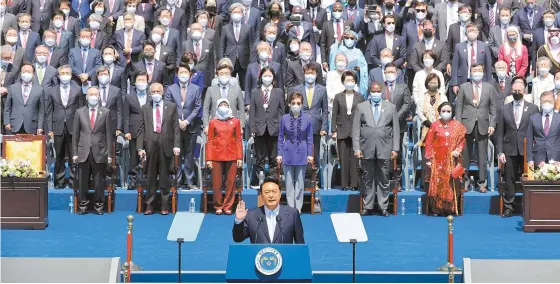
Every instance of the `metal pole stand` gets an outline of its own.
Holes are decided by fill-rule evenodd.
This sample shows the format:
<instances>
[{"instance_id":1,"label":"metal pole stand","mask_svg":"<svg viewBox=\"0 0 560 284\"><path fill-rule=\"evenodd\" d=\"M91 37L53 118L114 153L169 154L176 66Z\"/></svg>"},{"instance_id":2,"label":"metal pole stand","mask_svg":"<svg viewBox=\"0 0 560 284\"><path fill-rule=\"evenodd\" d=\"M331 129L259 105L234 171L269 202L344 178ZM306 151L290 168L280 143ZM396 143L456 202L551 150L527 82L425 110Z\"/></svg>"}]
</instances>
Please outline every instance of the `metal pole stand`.
<instances>
[{"instance_id":1,"label":"metal pole stand","mask_svg":"<svg viewBox=\"0 0 560 284\"><path fill-rule=\"evenodd\" d=\"M356 283L356 246L357 240L355 239L350 239L350 243L352 244L353 250L353 268L352 279L352 283Z\"/></svg>"},{"instance_id":2,"label":"metal pole stand","mask_svg":"<svg viewBox=\"0 0 560 284\"><path fill-rule=\"evenodd\" d=\"M178 283L181 283L181 264L182 256L181 251L182 245L184 242L184 238L179 238L177 239L178 247Z\"/></svg>"},{"instance_id":3,"label":"metal pole stand","mask_svg":"<svg viewBox=\"0 0 560 284\"><path fill-rule=\"evenodd\" d=\"M453 224L454 218L451 214L446 219L448 222L448 241L447 250L448 254L447 259L447 263L444 265L438 268L439 271L448 271L446 272L455 271L461 271L461 269L457 267L453 264Z\"/></svg>"},{"instance_id":4,"label":"metal pole stand","mask_svg":"<svg viewBox=\"0 0 560 284\"><path fill-rule=\"evenodd\" d=\"M133 223L134 217L133 215L129 215L127 216L128 226L127 240L128 246L127 248L128 252L127 259L129 263L129 268L128 270L129 274L129 278L130 276L130 271L138 271L143 269L132 261L133 236L133 232L132 234L133 228Z\"/></svg>"}]
</instances>

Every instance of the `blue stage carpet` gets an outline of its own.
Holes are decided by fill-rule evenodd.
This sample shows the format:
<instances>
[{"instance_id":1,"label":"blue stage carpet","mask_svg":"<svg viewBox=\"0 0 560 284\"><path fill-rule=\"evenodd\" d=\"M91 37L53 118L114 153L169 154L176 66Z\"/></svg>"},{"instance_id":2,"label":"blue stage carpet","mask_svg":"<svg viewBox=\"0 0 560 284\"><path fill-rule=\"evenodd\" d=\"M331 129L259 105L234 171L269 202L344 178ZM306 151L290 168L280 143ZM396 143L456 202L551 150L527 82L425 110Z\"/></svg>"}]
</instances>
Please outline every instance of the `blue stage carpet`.
<instances>
[{"instance_id":1,"label":"blue stage carpet","mask_svg":"<svg viewBox=\"0 0 560 284\"><path fill-rule=\"evenodd\" d=\"M126 257L126 216L130 213L120 211L102 216L93 215L79 216L61 210L49 211L49 227L43 231L2 230L1 257ZM444 218L410 214L385 218L377 216L363 218L370 241L357 245L357 271L416 271L433 272L446 261L447 222ZM455 261L462 268L462 258L531 259L560 259L558 247L560 233L524 233L521 228L522 222L520 217L504 219L497 216L474 214L455 218ZM146 216L134 214L134 261L148 271L173 271L177 269L177 243L165 240L174 216ZM197 241L183 245L183 271L222 271L226 269L228 245L233 243L231 236L233 216L218 216L207 214L203 223ZM302 216L305 232L305 239L309 246L313 271L352 271L352 254L351 245L338 243L328 214L311 216L306 214ZM336 278L326 278L322 281Z\"/></svg>"}]
</instances>

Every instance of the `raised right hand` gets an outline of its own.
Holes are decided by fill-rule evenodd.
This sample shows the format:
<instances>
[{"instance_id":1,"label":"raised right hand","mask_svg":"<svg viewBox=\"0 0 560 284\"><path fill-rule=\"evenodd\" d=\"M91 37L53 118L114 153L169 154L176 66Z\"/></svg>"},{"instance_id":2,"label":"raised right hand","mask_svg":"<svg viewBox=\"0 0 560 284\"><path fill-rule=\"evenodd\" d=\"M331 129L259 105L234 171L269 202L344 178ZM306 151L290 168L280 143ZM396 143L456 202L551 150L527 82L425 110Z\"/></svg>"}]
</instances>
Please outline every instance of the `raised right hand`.
<instances>
[{"instance_id":1,"label":"raised right hand","mask_svg":"<svg viewBox=\"0 0 560 284\"><path fill-rule=\"evenodd\" d=\"M248 210L245 208L245 204L243 200L242 200L238 203L235 214L235 219L239 221L244 221L247 215Z\"/></svg>"}]
</instances>

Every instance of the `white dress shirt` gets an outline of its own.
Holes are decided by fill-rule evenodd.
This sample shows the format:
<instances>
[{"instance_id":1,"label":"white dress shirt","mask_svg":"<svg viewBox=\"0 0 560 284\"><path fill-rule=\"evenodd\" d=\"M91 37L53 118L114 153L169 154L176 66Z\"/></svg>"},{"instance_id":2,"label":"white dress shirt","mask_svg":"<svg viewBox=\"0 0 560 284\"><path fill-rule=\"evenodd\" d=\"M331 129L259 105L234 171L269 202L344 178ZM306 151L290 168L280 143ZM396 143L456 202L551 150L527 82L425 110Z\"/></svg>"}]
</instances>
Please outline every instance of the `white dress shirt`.
<instances>
[{"instance_id":1,"label":"white dress shirt","mask_svg":"<svg viewBox=\"0 0 560 284\"><path fill-rule=\"evenodd\" d=\"M451 25L458 22L458 5L459 4L455 3L452 4L448 2L446 17L447 17L446 22L446 30L449 31L449 29L450 25Z\"/></svg>"},{"instance_id":2,"label":"white dress shirt","mask_svg":"<svg viewBox=\"0 0 560 284\"><path fill-rule=\"evenodd\" d=\"M477 59L477 42L476 40L473 42L467 41L467 54L468 72L468 78L470 78L471 74L470 75L471 65L471 49L474 48L474 53L475 51L474 57L475 63Z\"/></svg>"},{"instance_id":3,"label":"white dress shirt","mask_svg":"<svg viewBox=\"0 0 560 284\"><path fill-rule=\"evenodd\" d=\"M390 35L386 33L385 32L386 47L390 49L391 50L393 49L394 37L394 33Z\"/></svg>"},{"instance_id":4,"label":"white dress shirt","mask_svg":"<svg viewBox=\"0 0 560 284\"><path fill-rule=\"evenodd\" d=\"M518 129L521 121L521 119L524 109L524 101L526 100L521 99L520 102L516 101L513 101L513 109L515 124ZM517 118L516 116L516 112L519 112ZM519 103L519 107L518 105Z\"/></svg>"},{"instance_id":5,"label":"white dress shirt","mask_svg":"<svg viewBox=\"0 0 560 284\"><path fill-rule=\"evenodd\" d=\"M277 222L276 220L276 216L278 216L280 206L278 206L273 210L268 209L265 205L264 207L269 236L271 241L272 242L274 238L274 235Z\"/></svg>"},{"instance_id":6,"label":"white dress shirt","mask_svg":"<svg viewBox=\"0 0 560 284\"><path fill-rule=\"evenodd\" d=\"M525 96L525 99L530 102L534 103L536 105L540 108L540 98L542 93L546 91L551 91L555 89L554 79L553 75L549 73L546 78L539 76L534 77L533 80L532 94L528 95Z\"/></svg>"},{"instance_id":7,"label":"white dress shirt","mask_svg":"<svg viewBox=\"0 0 560 284\"><path fill-rule=\"evenodd\" d=\"M345 93L345 97L347 109L347 114L350 115L351 113L352 107L354 95L352 92L351 94Z\"/></svg>"}]
</instances>

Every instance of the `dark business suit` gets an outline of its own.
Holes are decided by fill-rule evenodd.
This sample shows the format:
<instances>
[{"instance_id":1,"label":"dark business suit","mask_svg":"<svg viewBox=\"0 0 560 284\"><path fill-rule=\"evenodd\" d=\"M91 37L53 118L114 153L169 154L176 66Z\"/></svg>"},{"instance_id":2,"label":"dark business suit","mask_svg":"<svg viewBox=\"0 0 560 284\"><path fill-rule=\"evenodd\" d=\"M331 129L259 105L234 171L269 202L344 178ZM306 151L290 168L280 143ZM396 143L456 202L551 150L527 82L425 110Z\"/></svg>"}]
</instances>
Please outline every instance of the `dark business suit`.
<instances>
[{"instance_id":1,"label":"dark business suit","mask_svg":"<svg viewBox=\"0 0 560 284\"><path fill-rule=\"evenodd\" d=\"M93 177L95 193L94 196L95 209L100 211L103 207L104 199L104 181L106 166L108 162L108 157L113 157L112 148L113 143L109 115L109 110L98 105L95 109L95 121L92 129L90 119L91 112L88 106L81 107L76 111L75 120L73 124L72 151L72 156L78 156L80 175L80 193L79 198L81 210L86 210L88 202L86 197L89 190L89 176Z\"/></svg>"},{"instance_id":2,"label":"dark business suit","mask_svg":"<svg viewBox=\"0 0 560 284\"><path fill-rule=\"evenodd\" d=\"M537 56L533 56L533 54L536 54L539 48L542 46L546 44L548 39L545 39L545 29L547 28L542 27L537 29L532 33L533 36L529 52L531 58L531 62L530 62L533 69L534 70L538 70L538 68L536 64L537 60Z\"/></svg>"},{"instance_id":3,"label":"dark business suit","mask_svg":"<svg viewBox=\"0 0 560 284\"><path fill-rule=\"evenodd\" d=\"M260 37L260 34L261 18L259 9L257 8L251 7L250 10L249 14L249 18L247 19L246 15L243 15L242 22L243 23L249 26L252 30L252 34L254 37L254 42L258 41Z\"/></svg>"},{"instance_id":4,"label":"dark business suit","mask_svg":"<svg viewBox=\"0 0 560 284\"><path fill-rule=\"evenodd\" d=\"M261 87L252 90L250 97L250 105L249 124L251 133L254 134L254 144L256 161L253 169L255 173L259 173L264 170L265 158L268 157L269 169L275 169L277 165L276 161L279 126L279 122L285 111L285 107L284 92L278 88L272 88L269 95L269 99L267 108L264 107L264 95Z\"/></svg>"},{"instance_id":5,"label":"dark business suit","mask_svg":"<svg viewBox=\"0 0 560 284\"><path fill-rule=\"evenodd\" d=\"M73 124L76 111L80 106L80 98L82 95L81 87L72 81L66 86L67 100L64 102L61 93L61 89L64 85L57 85L47 89L46 94L46 133L54 132L54 146L57 154L56 157L54 172L54 180L55 186L63 186L65 175L65 157L69 156L68 164L68 168L72 169L72 142ZM69 182L72 184L74 176L71 170Z\"/></svg>"},{"instance_id":6,"label":"dark business suit","mask_svg":"<svg viewBox=\"0 0 560 284\"><path fill-rule=\"evenodd\" d=\"M110 0L103 0L105 11L103 15L104 18L107 18L111 16L115 22L116 24L117 19L124 14L126 9L126 5L124 0L114 0L113 6L111 11L110 2Z\"/></svg>"},{"instance_id":7,"label":"dark business suit","mask_svg":"<svg viewBox=\"0 0 560 284\"><path fill-rule=\"evenodd\" d=\"M156 187L161 189L161 210L168 210L168 205L170 186L170 180L169 175L174 167L172 162L173 158L173 148L179 148L180 142L180 136L177 112L177 108L173 102L162 99L159 103L163 112L161 115L161 132L155 133L154 116L154 102L152 101L144 105L141 110L140 123L138 129L138 134L136 148L145 150L146 154L146 167L143 171L147 172L148 187L148 191L145 202L146 206L146 211L153 211L153 202L155 198ZM157 178L159 174L159 184Z\"/></svg>"},{"instance_id":8,"label":"dark business suit","mask_svg":"<svg viewBox=\"0 0 560 284\"><path fill-rule=\"evenodd\" d=\"M143 17L145 21L145 32L146 36L149 36L154 25L154 16L155 10L159 9L159 5L153 5L149 3L139 3L135 14Z\"/></svg>"},{"instance_id":9,"label":"dark business suit","mask_svg":"<svg viewBox=\"0 0 560 284\"><path fill-rule=\"evenodd\" d=\"M126 94L127 88L127 77L126 70L123 68L113 63L113 66L112 73L110 68L106 65L109 70L110 70L110 74L109 76L110 78L109 83L113 86L118 87L121 91L121 95L123 98ZM97 86L98 82L97 73L95 73L91 79L91 85L93 86Z\"/></svg>"},{"instance_id":10,"label":"dark business suit","mask_svg":"<svg viewBox=\"0 0 560 284\"><path fill-rule=\"evenodd\" d=\"M69 57L69 64L72 70L72 74L77 83L82 81L78 77L79 75L84 73L88 74L88 81L92 78L101 64L101 56L100 52L96 49L88 48L88 51L86 60L86 64L87 65L83 66L82 53L82 48L77 47L70 50Z\"/></svg>"},{"instance_id":11,"label":"dark business suit","mask_svg":"<svg viewBox=\"0 0 560 284\"><path fill-rule=\"evenodd\" d=\"M169 27L173 28L179 31L180 33L180 38L179 42L180 42L184 39L186 39L187 35L188 21L185 16L185 10L175 7L171 8L167 6L163 6L163 7L157 10L155 15L159 15L161 13L161 9L166 8L164 9L172 10L172 17L170 22ZM156 25L160 24L159 19L156 21Z\"/></svg>"},{"instance_id":12,"label":"dark business suit","mask_svg":"<svg viewBox=\"0 0 560 284\"><path fill-rule=\"evenodd\" d=\"M328 133L328 99L325 87L319 84L314 84L312 88L313 89L311 101L311 105L309 105L307 95L308 87L305 83L294 87L292 92L298 92L303 95L303 102L302 111L308 114L311 120L313 129L314 158L317 164L320 160L319 153L320 155L320 138L321 140L320 132L324 131Z\"/></svg>"},{"instance_id":13,"label":"dark business suit","mask_svg":"<svg viewBox=\"0 0 560 284\"><path fill-rule=\"evenodd\" d=\"M257 88L257 83L261 69L261 62L256 62L254 63L250 63L247 68L247 72L245 78L245 86L248 90L252 90ZM276 62L268 62L268 66L273 69L275 74L276 88L284 89L284 81L282 73L281 65ZM251 99L245 96L245 104L248 105Z\"/></svg>"},{"instance_id":14,"label":"dark business suit","mask_svg":"<svg viewBox=\"0 0 560 284\"><path fill-rule=\"evenodd\" d=\"M206 88L210 87L213 78L215 73L213 71L215 68L216 63L215 62L213 42L203 39L201 39L198 43L200 47L200 56L194 68L204 73L204 85ZM193 40L187 40L183 42L182 47L183 52L191 52L195 53L195 48Z\"/></svg>"},{"instance_id":15,"label":"dark business suit","mask_svg":"<svg viewBox=\"0 0 560 284\"><path fill-rule=\"evenodd\" d=\"M38 32L41 30L45 30L49 28L49 23L54 13L55 8L55 4L60 2L53 0L44 0L43 9L40 9L41 7L40 3L43 2L40 0L29 0L30 5L31 19L31 28L34 32Z\"/></svg>"},{"instance_id":16,"label":"dark business suit","mask_svg":"<svg viewBox=\"0 0 560 284\"><path fill-rule=\"evenodd\" d=\"M543 7L536 5L533 12L533 22L531 23L529 19L529 11L526 7L520 8L517 12L512 15L512 24L517 26L520 28L521 36L525 34L532 34L536 30L543 27L544 25L542 20L544 9ZM529 42L523 39L522 40L525 45L529 46Z\"/></svg>"},{"instance_id":17,"label":"dark business suit","mask_svg":"<svg viewBox=\"0 0 560 284\"><path fill-rule=\"evenodd\" d=\"M331 19L331 21L324 21L323 25L321 29L322 30L320 39L319 43L321 58L322 63L329 63L330 57L329 58L330 52L330 48L336 41L334 36L339 34L337 34L337 30L333 27L334 19ZM341 19L342 25L341 32L344 32L345 27L349 27L352 31L354 29L353 25L350 21L345 21Z\"/></svg>"},{"instance_id":18,"label":"dark business suit","mask_svg":"<svg viewBox=\"0 0 560 284\"><path fill-rule=\"evenodd\" d=\"M175 52L166 46L160 43L160 50L159 57L157 53L156 53L154 57L157 60L165 64L165 72L164 77L166 81L170 81L173 78L176 66L176 61L181 59L177 59L176 56Z\"/></svg>"},{"instance_id":19,"label":"dark business suit","mask_svg":"<svg viewBox=\"0 0 560 284\"><path fill-rule=\"evenodd\" d=\"M536 167L542 162L548 163L550 160L559 161L560 159L560 140L560 114L555 112L550 120L550 126L548 136L544 133L543 123L546 119L542 117L542 113L539 112L534 114L530 118L529 125L527 131L527 162L533 162Z\"/></svg>"},{"instance_id":20,"label":"dark business suit","mask_svg":"<svg viewBox=\"0 0 560 284\"><path fill-rule=\"evenodd\" d=\"M142 45L145 39L144 32L134 29L132 31L131 52L131 61L133 62L139 60L139 55L143 49ZM124 29L115 31L114 36L117 45L116 49L119 50L119 55L120 59L119 62L122 67L126 67L126 56L122 52L126 47L126 42L125 40L126 34ZM121 65L124 63L125 65Z\"/></svg>"},{"instance_id":21,"label":"dark business suit","mask_svg":"<svg viewBox=\"0 0 560 284\"><path fill-rule=\"evenodd\" d=\"M176 56L176 60L179 62L182 58L183 52L181 49L181 37L179 31L173 28L168 27L166 31L162 40L162 45L165 45L169 50L173 51ZM167 34L167 38L166 39L165 34Z\"/></svg>"},{"instance_id":22,"label":"dark business suit","mask_svg":"<svg viewBox=\"0 0 560 284\"><path fill-rule=\"evenodd\" d=\"M43 88L35 84L29 83L30 90L27 102L24 103L22 83L18 82L8 87L7 86L8 94L4 106L4 125L10 124L12 128L9 132L8 130L6 134L26 133L27 134L36 134L38 129L43 129L45 112L45 100Z\"/></svg>"},{"instance_id":23,"label":"dark business suit","mask_svg":"<svg viewBox=\"0 0 560 284\"><path fill-rule=\"evenodd\" d=\"M59 42L55 44L57 50L58 49L64 50L65 53L67 53L72 49L75 47L75 42L74 35L70 32L63 29L59 30L54 29L55 33L61 33L60 40ZM78 44L76 47L80 47Z\"/></svg>"},{"instance_id":24,"label":"dark business suit","mask_svg":"<svg viewBox=\"0 0 560 284\"><path fill-rule=\"evenodd\" d=\"M47 63L51 66L55 68L68 64L68 52L62 49L55 49L57 48L50 50L50 59L47 59Z\"/></svg>"},{"instance_id":25,"label":"dark business suit","mask_svg":"<svg viewBox=\"0 0 560 284\"><path fill-rule=\"evenodd\" d=\"M444 42L437 40L433 37L432 49L431 49L434 53L436 59L433 64L433 68L440 71L445 74L446 70L446 65L450 63L450 52ZM408 55L408 66L410 66L415 73L425 68L423 61L423 55L426 50L426 45L424 41L421 41L414 44ZM411 82L411 77L407 79Z\"/></svg>"},{"instance_id":26,"label":"dark business suit","mask_svg":"<svg viewBox=\"0 0 560 284\"><path fill-rule=\"evenodd\" d=\"M272 55L270 60L278 63L281 65L282 73L283 78L286 79L286 70L288 62L286 61L287 53L286 46L281 42L277 39L272 45ZM258 42L256 42L251 49L250 63L258 62L259 58L257 52L257 48Z\"/></svg>"},{"instance_id":27,"label":"dark business suit","mask_svg":"<svg viewBox=\"0 0 560 284\"><path fill-rule=\"evenodd\" d=\"M288 63L286 74L285 86L289 93L289 89L294 87L305 83L303 66L301 60L297 60L290 63ZM323 79L323 75L322 68L318 62L314 61L309 61L317 67L318 73L317 71L316 82L317 84L325 86L325 83Z\"/></svg>"},{"instance_id":28,"label":"dark business suit","mask_svg":"<svg viewBox=\"0 0 560 284\"><path fill-rule=\"evenodd\" d=\"M466 29L466 25L465 23L464 33L465 34L461 35L461 22L459 22L451 25L450 24L447 40L446 39L447 49L450 51L454 51L457 45L458 44L462 43L461 38L463 35L463 40L467 42ZM479 31L479 35L477 39L479 41L484 42L482 35L482 32L480 32ZM451 55L450 61L454 58L455 54L453 52ZM480 31L480 27L479 30Z\"/></svg>"},{"instance_id":29,"label":"dark business suit","mask_svg":"<svg viewBox=\"0 0 560 284\"><path fill-rule=\"evenodd\" d=\"M303 16L303 20L313 24L315 26L316 26L320 32L323 26L323 23L327 21L327 14L326 10L322 8L319 5L315 8L308 6L307 10L304 11ZM320 33L318 32L314 32L315 42L318 43L320 42Z\"/></svg>"},{"instance_id":30,"label":"dark business suit","mask_svg":"<svg viewBox=\"0 0 560 284\"><path fill-rule=\"evenodd\" d=\"M385 83L385 79L383 75L384 73L382 67L376 67L369 72L368 77L368 83L370 86L372 82ZM397 77L395 83L398 84L405 83L405 76L403 71L401 70L397 70Z\"/></svg>"},{"instance_id":31,"label":"dark business suit","mask_svg":"<svg viewBox=\"0 0 560 284\"><path fill-rule=\"evenodd\" d=\"M137 145L138 131L140 126L142 106L138 97L137 90L133 89L124 97L123 108L123 133L127 134L130 133L131 137L129 144L129 167L128 171L132 184L136 184L136 178L138 174L137 165L138 167L138 157L136 145ZM144 92L144 96L146 96L146 104L150 103L150 99L146 92Z\"/></svg>"},{"instance_id":32,"label":"dark business suit","mask_svg":"<svg viewBox=\"0 0 560 284\"><path fill-rule=\"evenodd\" d=\"M198 86L190 83L186 88L186 101L182 104L181 89L180 84L173 84L166 89L165 96L165 100L173 102L177 109L177 119L185 120L189 123L185 130L180 130L180 142L181 154L183 165L183 169L178 176L178 181L181 181L183 174L185 177L185 185L193 185L194 169L194 150L197 138L200 133L201 124L202 92L201 88Z\"/></svg>"},{"instance_id":33,"label":"dark business suit","mask_svg":"<svg viewBox=\"0 0 560 284\"><path fill-rule=\"evenodd\" d=\"M18 15L20 13L29 13L30 7L29 8L30 3L26 3L29 1L21 0L13 0L11 6L6 5L6 13L10 13L14 15Z\"/></svg>"},{"instance_id":34,"label":"dark business suit","mask_svg":"<svg viewBox=\"0 0 560 284\"><path fill-rule=\"evenodd\" d=\"M316 42L312 24L307 22L301 22L301 27L303 28L303 32L301 32L301 28L296 31L296 26L293 26L287 33L284 27L281 35L284 42L287 42L289 38L296 38L300 39L300 42L307 42L311 44L312 50L312 56L311 58L314 62L317 54L316 48L317 42Z\"/></svg>"},{"instance_id":35,"label":"dark business suit","mask_svg":"<svg viewBox=\"0 0 560 284\"><path fill-rule=\"evenodd\" d=\"M56 68L47 65L43 66L43 78L42 82L39 82L39 76L37 64L34 64L35 68L35 71L32 82L46 89L47 88L57 84L57 72L58 72ZM20 79L19 76L18 79Z\"/></svg>"},{"instance_id":36,"label":"dark business suit","mask_svg":"<svg viewBox=\"0 0 560 284\"><path fill-rule=\"evenodd\" d=\"M164 86L168 86L170 82L169 78L165 78L164 76L166 72L165 64L155 59L152 61L153 69L152 74L148 81L149 84L157 82L163 84ZM141 60L137 62L134 62L131 66L131 71L128 78L132 81L133 80L133 76L136 72L140 71L147 72L147 64L145 60Z\"/></svg>"},{"instance_id":37,"label":"dark business suit","mask_svg":"<svg viewBox=\"0 0 560 284\"><path fill-rule=\"evenodd\" d=\"M12 64L16 66L22 66L26 56L26 50L21 47L19 47L16 45L17 46L12 46L13 53L12 58Z\"/></svg>"},{"instance_id":38,"label":"dark business suit","mask_svg":"<svg viewBox=\"0 0 560 284\"><path fill-rule=\"evenodd\" d=\"M96 33L94 44L94 48L98 49L98 50L102 51L103 48L107 46L116 46L116 42L114 37L113 34L102 30L98 30Z\"/></svg>"},{"instance_id":39,"label":"dark business suit","mask_svg":"<svg viewBox=\"0 0 560 284\"><path fill-rule=\"evenodd\" d=\"M225 25L222 30L220 42L220 51L219 56L220 58L227 57L234 63L234 71L231 76L235 76L239 73L241 89L249 91L245 87L245 78L250 59L249 57L250 53L250 49L254 42L254 36L251 27L242 23L241 22L239 30L239 39L237 42L234 32L234 25L232 24Z\"/></svg>"},{"instance_id":40,"label":"dark business suit","mask_svg":"<svg viewBox=\"0 0 560 284\"><path fill-rule=\"evenodd\" d=\"M469 73L471 64L469 63L472 58L469 58L467 49L471 48L471 42L463 42L456 45L453 54L451 76L451 80L449 84L450 87L462 85L470 79ZM491 51L489 47L486 43L480 41L476 41L476 57L475 62L478 64L483 64L484 75L482 81L487 82L491 81L492 75L491 71L493 67L492 62ZM452 90L450 90L449 102L453 102L455 100Z\"/></svg>"},{"instance_id":41,"label":"dark business suit","mask_svg":"<svg viewBox=\"0 0 560 284\"><path fill-rule=\"evenodd\" d=\"M111 126L114 133L116 129L117 130L122 130L123 118L122 120L123 107L122 105L123 101L121 89L110 84L105 85L107 86L98 85L99 89L99 102L103 107L108 109L110 112L109 120L110 118Z\"/></svg>"},{"instance_id":42,"label":"dark business suit","mask_svg":"<svg viewBox=\"0 0 560 284\"><path fill-rule=\"evenodd\" d=\"M42 40L41 39L39 34L38 33L28 29L27 36L26 49L25 47L26 52L25 61L26 59L29 63L33 61L35 57L35 48L39 45L40 45ZM18 39L16 45L23 48L21 32L18 32Z\"/></svg>"},{"instance_id":43,"label":"dark business suit","mask_svg":"<svg viewBox=\"0 0 560 284\"><path fill-rule=\"evenodd\" d=\"M245 220L238 224L234 224L232 232L233 238L235 242L242 242L249 237L251 243L292 244L292 243L301 244L305 243L302 223L297 209L284 205L279 205L279 211L277 217L276 227L274 231L274 237L270 239L267 223L267 218L264 207L255 208L248 211Z\"/></svg>"},{"instance_id":44,"label":"dark business suit","mask_svg":"<svg viewBox=\"0 0 560 284\"><path fill-rule=\"evenodd\" d=\"M515 100L505 105L500 106L501 111L498 113L497 124L497 154L504 154L506 158L506 162L504 166L505 170L505 176L506 190L503 196L504 204L506 209L513 210L513 203L515 195L515 186L516 178L521 176L523 172L524 154L524 140L527 134L527 130L530 123L530 118L534 113L539 113L536 105L525 101L523 107L517 111L521 111L520 121L519 125L516 124L514 108L517 108Z\"/></svg>"},{"instance_id":45,"label":"dark business suit","mask_svg":"<svg viewBox=\"0 0 560 284\"><path fill-rule=\"evenodd\" d=\"M361 94L354 92L350 115L347 111L346 95L344 92L335 95L332 111L331 126L331 132L337 134L337 145L340 164L341 178L341 187L346 188L350 187L354 188L358 188L358 161L352 150L352 132L351 134L353 120L357 105L365 100Z\"/></svg>"},{"instance_id":46,"label":"dark business suit","mask_svg":"<svg viewBox=\"0 0 560 284\"><path fill-rule=\"evenodd\" d=\"M386 42L386 34L382 33L374 37L372 41L368 45L366 49L366 57L370 57L372 64L377 67L381 66L380 54L382 50L387 47ZM406 46L405 38L400 36L396 34L393 34L393 44L392 49L393 59L393 63L396 64L399 69L402 69L402 66L406 60L407 49Z\"/></svg>"}]
</instances>

